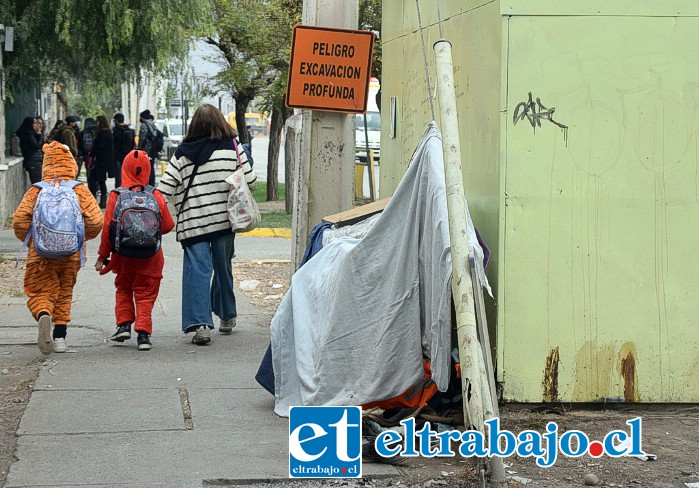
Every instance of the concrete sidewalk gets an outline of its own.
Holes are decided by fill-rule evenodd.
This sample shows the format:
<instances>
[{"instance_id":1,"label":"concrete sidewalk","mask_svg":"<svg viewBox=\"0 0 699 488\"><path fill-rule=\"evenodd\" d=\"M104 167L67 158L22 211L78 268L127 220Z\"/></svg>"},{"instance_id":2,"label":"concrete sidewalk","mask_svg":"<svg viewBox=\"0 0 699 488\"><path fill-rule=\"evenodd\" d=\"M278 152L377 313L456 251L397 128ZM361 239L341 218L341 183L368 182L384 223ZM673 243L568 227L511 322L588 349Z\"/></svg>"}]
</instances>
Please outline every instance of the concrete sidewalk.
<instances>
[{"instance_id":1,"label":"concrete sidewalk","mask_svg":"<svg viewBox=\"0 0 699 488\"><path fill-rule=\"evenodd\" d=\"M222 486L288 478L288 421L273 414L274 398L253 379L269 341L268 319L237 290L238 324L232 335L224 336L213 330L210 346L194 346L180 331L182 249L169 234L163 244L166 264L159 299L154 310L153 351L138 352L134 338L122 345L107 340L114 330L114 275L100 276L90 268L95 259L96 241L88 243L87 266L80 271L74 293L73 319L67 338L69 353L50 355L42 368L17 433L17 461L12 464L6 483L7 488L48 486L137 487L199 487L214 484ZM2 297L0 338L18 344L36 341L36 325L21 299ZM286 239L237 237L236 260L289 258L291 242ZM0 231L0 252L14 251L19 247L10 229ZM391 466L364 464L365 475L397 473Z\"/></svg>"}]
</instances>

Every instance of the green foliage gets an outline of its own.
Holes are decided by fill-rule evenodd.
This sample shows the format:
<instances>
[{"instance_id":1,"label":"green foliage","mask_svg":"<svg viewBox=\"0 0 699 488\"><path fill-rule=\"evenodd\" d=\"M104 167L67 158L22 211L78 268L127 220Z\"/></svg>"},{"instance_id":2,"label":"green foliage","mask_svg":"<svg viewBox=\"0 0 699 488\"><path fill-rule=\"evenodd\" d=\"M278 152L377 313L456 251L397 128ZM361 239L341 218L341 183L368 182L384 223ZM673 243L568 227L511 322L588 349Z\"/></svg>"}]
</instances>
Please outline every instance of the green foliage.
<instances>
[{"instance_id":1,"label":"green foliage","mask_svg":"<svg viewBox=\"0 0 699 488\"><path fill-rule=\"evenodd\" d=\"M373 31L377 34L375 42L372 64L372 76L381 80L382 60L381 32L382 4L382 0L359 0L359 30L369 30Z\"/></svg>"},{"instance_id":2,"label":"green foliage","mask_svg":"<svg viewBox=\"0 0 699 488\"><path fill-rule=\"evenodd\" d=\"M14 10L2 11L2 19L7 18L6 23L16 26L15 51L7 54L5 61L11 80L28 79L51 79L63 82L69 80L115 83L142 76L143 71L164 72L174 58L183 59L189 50L189 41L192 32L202 32L212 20L210 2L206 0L114 0L98 2L67 0L25 0L14 2Z\"/></svg>"},{"instance_id":3,"label":"green foliage","mask_svg":"<svg viewBox=\"0 0 699 488\"><path fill-rule=\"evenodd\" d=\"M261 214L261 222L259 228L292 228L292 215L282 211L278 212L265 213Z\"/></svg>"},{"instance_id":4,"label":"green foliage","mask_svg":"<svg viewBox=\"0 0 699 488\"><path fill-rule=\"evenodd\" d=\"M267 201L266 185L262 184L259 181L253 192L253 196L256 202L263 202ZM285 189L285 183L278 183L279 192L279 196L277 201L284 201Z\"/></svg>"},{"instance_id":5,"label":"green foliage","mask_svg":"<svg viewBox=\"0 0 699 488\"><path fill-rule=\"evenodd\" d=\"M76 88L73 94L71 89L68 93L64 94L70 101L71 113L80 116L83 120L88 117L94 118L98 115L104 115L110 121L117 108L121 106L121 94L120 87L116 85L91 82L87 82Z\"/></svg>"},{"instance_id":6,"label":"green foliage","mask_svg":"<svg viewBox=\"0 0 699 488\"><path fill-rule=\"evenodd\" d=\"M271 212L261 212L261 222L259 226L261 228L291 228L292 224L292 215L288 214L284 211L275 211ZM263 202L267 201L267 186L259 181L253 192L253 196L257 202ZM285 183L279 183L279 197L276 201L284 201L285 189Z\"/></svg>"},{"instance_id":7,"label":"green foliage","mask_svg":"<svg viewBox=\"0 0 699 488\"><path fill-rule=\"evenodd\" d=\"M301 20L302 1L284 0L215 0L215 31L207 38L207 42L220 50L228 65L216 78L218 85L229 90L236 100L243 98L249 100L261 96L268 100L266 109L272 106L272 101L285 91L292 30L294 24Z\"/></svg>"}]
</instances>

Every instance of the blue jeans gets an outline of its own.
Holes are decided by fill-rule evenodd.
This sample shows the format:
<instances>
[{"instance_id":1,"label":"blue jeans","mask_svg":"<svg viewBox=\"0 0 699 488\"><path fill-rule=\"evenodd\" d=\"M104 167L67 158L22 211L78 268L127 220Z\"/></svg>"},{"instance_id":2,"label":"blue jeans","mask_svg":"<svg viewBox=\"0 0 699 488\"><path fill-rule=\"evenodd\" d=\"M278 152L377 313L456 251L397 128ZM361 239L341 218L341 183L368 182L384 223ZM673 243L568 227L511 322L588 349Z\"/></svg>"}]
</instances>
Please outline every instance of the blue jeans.
<instances>
[{"instance_id":1,"label":"blue jeans","mask_svg":"<svg viewBox=\"0 0 699 488\"><path fill-rule=\"evenodd\" d=\"M232 260L234 253L234 233L190 245L184 249L182 301L182 331L187 332L192 332L193 326L205 325L213 329L212 312L224 321L237 317L236 303L233 289Z\"/></svg>"}]
</instances>

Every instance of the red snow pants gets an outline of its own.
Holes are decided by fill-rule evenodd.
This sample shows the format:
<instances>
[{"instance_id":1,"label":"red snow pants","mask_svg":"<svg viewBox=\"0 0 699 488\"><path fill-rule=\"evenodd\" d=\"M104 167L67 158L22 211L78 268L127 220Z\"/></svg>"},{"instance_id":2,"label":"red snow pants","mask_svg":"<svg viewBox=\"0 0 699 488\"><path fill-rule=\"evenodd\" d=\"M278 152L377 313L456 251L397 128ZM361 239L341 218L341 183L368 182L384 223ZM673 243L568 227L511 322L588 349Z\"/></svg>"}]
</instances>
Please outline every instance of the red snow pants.
<instances>
[{"instance_id":1,"label":"red snow pants","mask_svg":"<svg viewBox=\"0 0 699 488\"><path fill-rule=\"evenodd\" d=\"M135 332L146 332L148 336L152 334L152 309L158 296L161 279L136 272L122 272L117 274L115 281L116 293L116 301L115 312L117 325L129 322L133 323Z\"/></svg>"}]
</instances>

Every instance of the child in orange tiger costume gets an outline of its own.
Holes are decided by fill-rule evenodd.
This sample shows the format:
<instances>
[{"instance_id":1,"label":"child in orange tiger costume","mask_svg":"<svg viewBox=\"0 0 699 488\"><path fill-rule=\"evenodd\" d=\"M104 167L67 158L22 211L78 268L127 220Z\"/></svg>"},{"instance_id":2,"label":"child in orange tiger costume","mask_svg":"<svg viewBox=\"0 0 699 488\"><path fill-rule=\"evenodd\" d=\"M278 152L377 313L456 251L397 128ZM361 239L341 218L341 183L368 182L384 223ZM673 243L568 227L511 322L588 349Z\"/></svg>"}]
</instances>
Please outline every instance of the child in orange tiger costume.
<instances>
[{"instance_id":1,"label":"child in orange tiger costume","mask_svg":"<svg viewBox=\"0 0 699 488\"><path fill-rule=\"evenodd\" d=\"M24 281L24 291L28 298L27 306L39 325L38 346L43 354L66 351L65 336L70 317L73 290L80 266L80 252L62 259L49 259L39 256L30 242L28 251ZM78 170L76 162L67 146L55 141L43 146L44 157L43 161L42 180L49 183L57 178L67 181L76 179ZM85 241L95 238L101 230L103 221L102 213L96 201L86 186L80 184L74 188L83 216L85 231ZM13 217L13 226L16 237L23 241L30 230L34 209L40 189L32 186L25 194ZM51 331L52 319L54 325L52 342Z\"/></svg>"}]
</instances>

